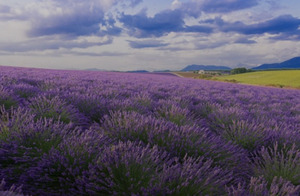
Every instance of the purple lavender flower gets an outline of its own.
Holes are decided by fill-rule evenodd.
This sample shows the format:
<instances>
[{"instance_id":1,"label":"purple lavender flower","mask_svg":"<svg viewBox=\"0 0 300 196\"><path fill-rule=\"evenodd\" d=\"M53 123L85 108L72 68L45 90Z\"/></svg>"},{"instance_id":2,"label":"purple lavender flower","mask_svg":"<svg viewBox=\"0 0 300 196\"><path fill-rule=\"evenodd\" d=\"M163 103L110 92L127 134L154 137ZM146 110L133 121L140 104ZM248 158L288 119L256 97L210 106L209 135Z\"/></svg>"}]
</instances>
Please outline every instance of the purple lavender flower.
<instances>
[{"instance_id":1,"label":"purple lavender flower","mask_svg":"<svg viewBox=\"0 0 300 196\"><path fill-rule=\"evenodd\" d=\"M167 102L165 101L161 103L158 103L162 106L160 107L156 110L155 114L157 117L158 118L162 118L174 123L180 126L185 125L193 125L195 120L194 117L187 108L183 108L179 106L176 105L176 102Z\"/></svg>"},{"instance_id":2,"label":"purple lavender flower","mask_svg":"<svg viewBox=\"0 0 300 196\"><path fill-rule=\"evenodd\" d=\"M21 176L20 180L27 192L31 194L48 195L87 195L86 188L88 182L85 178L84 173L87 173L90 164L96 161L97 156L102 152L104 147L112 144L111 140L102 134L102 135L92 129L83 132L81 131L75 131L67 135L61 143L56 148L52 148L48 153L43 155L37 163L31 167Z\"/></svg>"},{"instance_id":3,"label":"purple lavender flower","mask_svg":"<svg viewBox=\"0 0 300 196\"><path fill-rule=\"evenodd\" d=\"M296 145L285 145L281 147L276 142L273 147L264 147L255 155L257 156L255 160L254 170L255 176L262 176L265 178L269 186L275 176L282 178L287 181L289 181L294 185L300 185L300 150L296 148Z\"/></svg>"},{"instance_id":4,"label":"purple lavender flower","mask_svg":"<svg viewBox=\"0 0 300 196\"><path fill-rule=\"evenodd\" d=\"M41 120L35 121L34 116L27 110L20 108L13 110L9 113L4 111L1 117L0 124L0 179L5 178L7 183L19 183L20 178L27 169L36 165L43 155L53 149L57 148L62 141L71 131L75 131L72 126L57 122L55 123L51 120Z\"/></svg>"},{"instance_id":5,"label":"purple lavender flower","mask_svg":"<svg viewBox=\"0 0 300 196\"><path fill-rule=\"evenodd\" d=\"M223 130L221 131L220 132L221 137L238 145L244 148L245 149L252 151L256 150L266 144L271 140L272 135L263 125L256 122L250 122L242 120L238 121L233 120L231 125L226 126L222 125L220 126L223 126Z\"/></svg>"},{"instance_id":6,"label":"purple lavender flower","mask_svg":"<svg viewBox=\"0 0 300 196\"><path fill-rule=\"evenodd\" d=\"M156 194L159 192L160 180L160 174L164 167L169 164L170 161L166 152L162 152L156 147L145 146L140 143L125 142L127 143L120 142L119 144L107 147L99 155L98 159L92 164L90 166L88 175L90 183L87 189L91 195L145 195Z\"/></svg>"},{"instance_id":7,"label":"purple lavender flower","mask_svg":"<svg viewBox=\"0 0 300 196\"><path fill-rule=\"evenodd\" d=\"M10 186L12 187L6 188L6 183L4 179L3 178L0 184L0 196L24 196L22 192L22 186L18 187L17 187L14 185Z\"/></svg>"},{"instance_id":8,"label":"purple lavender flower","mask_svg":"<svg viewBox=\"0 0 300 196\"><path fill-rule=\"evenodd\" d=\"M29 107L35 115L36 119L43 118L53 119L55 121L60 121L66 123L73 123L76 125L84 125L86 124L86 120L83 115L80 114L77 110L77 109L70 105L69 105L64 101L58 97L57 96L53 97L40 96L31 100L30 101Z\"/></svg>"},{"instance_id":9,"label":"purple lavender flower","mask_svg":"<svg viewBox=\"0 0 300 196\"><path fill-rule=\"evenodd\" d=\"M197 158L200 156L204 156L213 159L215 164L230 168L235 170L235 175L246 176L249 174L249 164L247 156L244 150L230 143L223 141L221 137L217 136L213 133L206 129L195 126L190 127L188 126L178 126L170 122L149 116L145 116L135 112L116 112L104 118L101 127L104 133L114 139L118 139L122 141L141 141L146 144L150 144L152 146L156 145L165 150L175 157L183 158L187 155L191 157Z\"/></svg>"},{"instance_id":10,"label":"purple lavender flower","mask_svg":"<svg viewBox=\"0 0 300 196\"><path fill-rule=\"evenodd\" d=\"M244 186L240 184L236 187L230 186L232 187L227 188L227 192L229 196L250 196L255 195L266 196L273 195L292 196L296 196L300 194L300 186L295 186L290 182L285 180L281 177L279 177L275 176L272 181L270 185L268 185L269 183L261 176L259 177L252 177L248 186Z\"/></svg>"},{"instance_id":11,"label":"purple lavender flower","mask_svg":"<svg viewBox=\"0 0 300 196\"><path fill-rule=\"evenodd\" d=\"M0 107L2 107L2 106L6 109L10 109L12 107L17 107L18 105L18 99L13 95L11 91L5 88L1 85L0 86Z\"/></svg>"},{"instance_id":12,"label":"purple lavender flower","mask_svg":"<svg viewBox=\"0 0 300 196\"><path fill-rule=\"evenodd\" d=\"M185 79L153 74L137 74L105 72L43 70L31 68L1 67L0 80L0 179L5 179L6 184L3 190L9 190L12 185L16 187L23 186L23 193L37 195L93 195L98 194L121 195L178 195L187 193L193 195L218 195L222 194L245 195L299 195L299 187L300 113L300 90L257 87L211 81Z\"/></svg>"},{"instance_id":13,"label":"purple lavender flower","mask_svg":"<svg viewBox=\"0 0 300 196\"><path fill-rule=\"evenodd\" d=\"M170 166L164 170L162 175L163 181L162 188L170 195L221 195L225 193L225 185L231 182L232 178L231 172L222 170L220 167L213 167L213 160L206 160L202 157L196 159L185 157L182 163L176 163Z\"/></svg>"},{"instance_id":14,"label":"purple lavender flower","mask_svg":"<svg viewBox=\"0 0 300 196\"><path fill-rule=\"evenodd\" d=\"M83 114L88 118L89 122L93 123L94 122L100 122L101 118L106 115L109 114L109 111L114 109L112 105L113 101L96 95L90 94L85 94L74 93L66 95L65 95L72 105L73 105Z\"/></svg>"},{"instance_id":15,"label":"purple lavender flower","mask_svg":"<svg viewBox=\"0 0 300 196\"><path fill-rule=\"evenodd\" d=\"M22 84L12 85L11 87L13 91L14 94L19 97L26 100L32 97L38 96L37 95L39 92L40 94L40 91L38 87L32 86L28 84L20 83Z\"/></svg>"},{"instance_id":16,"label":"purple lavender flower","mask_svg":"<svg viewBox=\"0 0 300 196\"><path fill-rule=\"evenodd\" d=\"M241 120L243 120L245 115L246 115L245 112L244 112L239 109L235 107L225 108L219 105L219 107L214 109L211 113L208 118L209 119L209 123L210 129L219 135L223 135L222 134L225 128L225 130L230 130L230 126L232 126L234 121Z\"/></svg>"}]
</instances>

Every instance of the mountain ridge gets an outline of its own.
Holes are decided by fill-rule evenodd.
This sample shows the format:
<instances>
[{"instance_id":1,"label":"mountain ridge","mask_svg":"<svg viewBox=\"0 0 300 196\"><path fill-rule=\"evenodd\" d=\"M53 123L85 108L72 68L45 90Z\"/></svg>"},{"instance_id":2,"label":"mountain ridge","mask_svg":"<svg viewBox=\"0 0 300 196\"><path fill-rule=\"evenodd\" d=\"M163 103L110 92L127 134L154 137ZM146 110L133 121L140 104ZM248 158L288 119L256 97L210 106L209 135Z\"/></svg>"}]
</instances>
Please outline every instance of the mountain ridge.
<instances>
[{"instance_id":1,"label":"mountain ridge","mask_svg":"<svg viewBox=\"0 0 300 196\"><path fill-rule=\"evenodd\" d=\"M284 61L280 63L264 64L261 65L253 68L251 69L256 70L275 69L300 69L300 55L299 57L295 57L288 60Z\"/></svg>"},{"instance_id":2,"label":"mountain ridge","mask_svg":"<svg viewBox=\"0 0 300 196\"><path fill-rule=\"evenodd\" d=\"M187 66L183 69L180 71L191 71L206 70L231 70L231 68L229 67L224 66L208 65L200 65L192 64L194 65L189 65Z\"/></svg>"}]
</instances>

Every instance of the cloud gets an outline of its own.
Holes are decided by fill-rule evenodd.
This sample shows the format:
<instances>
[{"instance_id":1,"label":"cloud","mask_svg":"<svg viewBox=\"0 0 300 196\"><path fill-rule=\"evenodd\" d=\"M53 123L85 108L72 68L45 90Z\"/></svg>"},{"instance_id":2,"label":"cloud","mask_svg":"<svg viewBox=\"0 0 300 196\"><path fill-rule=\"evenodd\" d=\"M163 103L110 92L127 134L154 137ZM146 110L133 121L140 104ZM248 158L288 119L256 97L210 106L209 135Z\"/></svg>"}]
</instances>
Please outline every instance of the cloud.
<instances>
[{"instance_id":1,"label":"cloud","mask_svg":"<svg viewBox=\"0 0 300 196\"><path fill-rule=\"evenodd\" d=\"M202 25L186 26L184 19L184 13L180 10L167 10L160 12L156 14L152 17L148 17L144 11L135 15L127 15L123 13L119 18L119 19L124 25L128 30L129 35L139 38L154 37L160 37L168 34L171 32L191 32L206 33L210 33L214 30L212 28L206 25Z\"/></svg>"},{"instance_id":2,"label":"cloud","mask_svg":"<svg viewBox=\"0 0 300 196\"><path fill-rule=\"evenodd\" d=\"M31 27L27 34L30 38L56 35L65 36L69 36L71 40L81 36L91 36L89 35L104 36L109 35L114 36L118 36L124 31L119 25L121 22L127 31L128 35L139 38L160 37L168 34L171 32L185 32L202 33L209 34L215 32L211 26L205 24L195 25L187 25L185 22L187 18L191 16L196 18L200 16L202 12L230 12L255 6L258 0L217 0L213 1L209 0L191 0L187 2L180 2L180 0L174 0L172 3L172 9L165 10L157 13L152 17L147 16L146 11L133 15L123 13L118 16L116 21L115 17L109 11L112 7L118 5L128 7L134 7L139 4L144 0L88 0L84 1L78 0L45 0L41 1L37 1L17 11L12 11L10 6L1 6L0 10L11 13L1 16L7 18L16 19L25 18L30 23Z\"/></svg>"},{"instance_id":3,"label":"cloud","mask_svg":"<svg viewBox=\"0 0 300 196\"><path fill-rule=\"evenodd\" d=\"M119 36L123 30L116 25L117 22L109 10L114 6L120 4L133 7L142 2L142 0L88 0L84 1L78 0L43 0L41 1L32 1L29 3L25 3L23 7L21 7L22 3L13 5L0 5L0 21L17 20L23 21L30 26L29 27L26 33L28 39L17 43L9 43L7 42L1 43L0 50L12 52L19 52L38 51L63 49L82 48L86 48L104 45L112 43L113 36ZM106 41L87 41L80 39L83 37L88 37L90 36L94 36L102 38ZM111 36L106 40L105 36Z\"/></svg>"},{"instance_id":4,"label":"cloud","mask_svg":"<svg viewBox=\"0 0 300 196\"><path fill-rule=\"evenodd\" d=\"M128 41L130 46L131 46L131 48L139 49L144 48L154 48L168 46L169 44L163 42L158 40L146 40L142 41Z\"/></svg>"},{"instance_id":5,"label":"cloud","mask_svg":"<svg viewBox=\"0 0 300 196\"><path fill-rule=\"evenodd\" d=\"M71 51L67 51L63 53L63 54L79 56L83 56L100 57L105 57L103 56L108 57L106 56L111 57L125 56L129 55L129 53L113 52L102 52L98 53L94 52L85 52Z\"/></svg>"},{"instance_id":6,"label":"cloud","mask_svg":"<svg viewBox=\"0 0 300 196\"><path fill-rule=\"evenodd\" d=\"M282 15L268 20L251 23L247 23L243 20L239 21L228 20L233 16L226 13L254 7L258 4L259 0L183 0L173 0L171 8L148 15L145 9L135 15L134 10L128 7L134 7L140 4L143 0L88 0L84 1L80 0L33 0L31 4L26 4L23 8L10 4L4 5L0 5L0 20L20 20L24 27L30 27L27 33L27 38L19 38L23 41L17 43L5 42L0 43L0 52L23 53L45 51L41 53L49 53L57 51L64 51L64 54L87 56L101 56L106 54L95 53L91 50L78 52L73 52L75 48L83 49L110 44L112 44L115 37L122 35L122 39L128 40L128 47L136 49L154 48L158 50L181 51L186 51L214 49L231 44L235 44L235 47L244 47L240 44L253 44L257 42L252 39L265 34L272 34L265 37L275 40L300 40L300 19L291 15ZM218 15L217 16L227 15L226 20L221 17L203 21L199 21L200 19ZM177 44L174 40L180 37L186 39L187 44ZM91 36L99 38L95 40L83 39ZM130 40L133 38L148 38L146 39L138 39ZM200 40L207 37L206 41ZM12 25L14 21L9 21ZM162 36L165 40L160 39Z\"/></svg>"},{"instance_id":7,"label":"cloud","mask_svg":"<svg viewBox=\"0 0 300 196\"><path fill-rule=\"evenodd\" d=\"M258 43L256 41L245 38L239 38L241 39L237 39L234 43L243 44L253 44Z\"/></svg>"},{"instance_id":8,"label":"cloud","mask_svg":"<svg viewBox=\"0 0 300 196\"><path fill-rule=\"evenodd\" d=\"M36 17L31 17L31 30L27 33L31 37L35 37L51 35L68 35L73 36L90 35L97 34L100 30L100 24L105 24L105 8L110 6L111 2L102 1L102 3L98 3L93 0L88 0L83 2L78 0L68 0L64 1L52 0L50 6L45 7L41 5L43 7L39 13L35 13ZM44 14L43 11L47 13L48 14Z\"/></svg>"},{"instance_id":9,"label":"cloud","mask_svg":"<svg viewBox=\"0 0 300 196\"><path fill-rule=\"evenodd\" d=\"M248 1L242 0L213 0L215 1L209 0L197 0L193 2L199 2L201 10L208 13L226 13L244 9L250 8L255 6L258 5L258 0L246 0Z\"/></svg>"},{"instance_id":10,"label":"cloud","mask_svg":"<svg viewBox=\"0 0 300 196\"><path fill-rule=\"evenodd\" d=\"M215 42L199 43L195 43L195 49L200 50L213 49L221 47L226 45L230 43L227 41L215 41Z\"/></svg>"},{"instance_id":11,"label":"cloud","mask_svg":"<svg viewBox=\"0 0 300 196\"><path fill-rule=\"evenodd\" d=\"M127 15L123 13L120 17L119 20L129 29L129 33L131 36L143 38L141 37L159 37L173 31L174 32L179 31L181 30L184 23L182 13L179 11L166 10L157 14L153 17L148 17L145 12L142 12L138 14L134 15Z\"/></svg>"},{"instance_id":12,"label":"cloud","mask_svg":"<svg viewBox=\"0 0 300 196\"><path fill-rule=\"evenodd\" d=\"M274 40L287 40L296 41L300 41L300 30L295 30L297 31L285 32L280 34L280 35L272 37L271 39Z\"/></svg>"},{"instance_id":13,"label":"cloud","mask_svg":"<svg viewBox=\"0 0 300 196\"><path fill-rule=\"evenodd\" d=\"M240 21L232 22L228 22L219 17L214 19L210 19L205 21L202 21L202 23L214 24L216 29L223 32L227 33L228 32L235 32L246 35L259 35L263 34L268 33L268 34L277 35L276 38L278 39L282 38L283 39L298 39L299 35L300 19L292 16L293 15L282 15L263 22L259 22L254 24L246 24Z\"/></svg>"},{"instance_id":14,"label":"cloud","mask_svg":"<svg viewBox=\"0 0 300 196\"><path fill-rule=\"evenodd\" d=\"M21 42L14 43L8 42L4 43L0 43L0 51L11 52L23 52L36 51L55 50L62 49L83 48L87 48L95 46L100 46L110 44L112 43L112 38L107 38L100 41L90 42L92 41L82 40L79 41L75 40L66 40L62 41L61 38L53 39L55 38L49 39L40 38L38 39L33 39Z\"/></svg>"},{"instance_id":15,"label":"cloud","mask_svg":"<svg viewBox=\"0 0 300 196\"><path fill-rule=\"evenodd\" d=\"M179 9L182 5L182 3L178 0L174 0L171 5L172 9Z\"/></svg>"},{"instance_id":16,"label":"cloud","mask_svg":"<svg viewBox=\"0 0 300 196\"><path fill-rule=\"evenodd\" d=\"M223 31L233 31L238 32L244 34L264 34L262 33L278 34L283 32L287 32L294 31L298 29L300 25L300 19L294 17L290 15L283 15L278 17L264 22L248 25L245 24L241 22L237 22L230 24L226 24L222 27Z\"/></svg>"},{"instance_id":17,"label":"cloud","mask_svg":"<svg viewBox=\"0 0 300 196\"><path fill-rule=\"evenodd\" d=\"M201 25L195 25L193 26L185 26L187 27L183 28L183 32L194 32L203 33L207 33L209 34L213 32L213 28L209 26Z\"/></svg>"},{"instance_id":18,"label":"cloud","mask_svg":"<svg viewBox=\"0 0 300 196\"><path fill-rule=\"evenodd\" d=\"M205 33L209 34L213 32L213 28L207 25L201 25L187 26L185 23L185 19L188 17L200 18L202 12L213 13L225 13L253 7L258 5L258 0L213 0L215 1L207 0L193 0L183 3L178 0L174 0L171 5L172 9L162 11L156 14L152 17L148 17L145 10L135 15L122 14L118 19L128 30L129 35L139 38L154 37L160 37L166 35L171 32L190 32Z\"/></svg>"},{"instance_id":19,"label":"cloud","mask_svg":"<svg viewBox=\"0 0 300 196\"><path fill-rule=\"evenodd\" d=\"M182 11L185 15L197 18L201 15L202 12L209 13L227 13L236 11L244 9L251 8L257 5L258 5L258 0L246 0L248 1L242 0L193 0L183 3L182 3L177 0L175 0L172 5L172 7Z\"/></svg>"},{"instance_id":20,"label":"cloud","mask_svg":"<svg viewBox=\"0 0 300 196\"><path fill-rule=\"evenodd\" d=\"M123 7L128 7L126 6L133 7L134 7L138 5L144 1L142 0L126 0L121 2L123 2Z\"/></svg>"},{"instance_id":21,"label":"cloud","mask_svg":"<svg viewBox=\"0 0 300 196\"><path fill-rule=\"evenodd\" d=\"M78 36L85 35L90 35L98 33L100 29L100 27L99 23L103 22L103 17L102 13L98 13L96 17L91 17L91 15L86 15L83 13L77 13L75 16L72 12L72 14L66 14L44 18L41 20L35 20L32 25L32 29L27 33L31 37L36 37L50 35L55 35L66 34Z\"/></svg>"},{"instance_id":22,"label":"cloud","mask_svg":"<svg viewBox=\"0 0 300 196\"><path fill-rule=\"evenodd\" d=\"M0 13L8 13L12 10L11 9L9 6L5 5L0 5Z\"/></svg>"},{"instance_id":23,"label":"cloud","mask_svg":"<svg viewBox=\"0 0 300 196\"><path fill-rule=\"evenodd\" d=\"M14 7L6 5L0 5L0 21L17 20L22 20L20 21L28 20L28 15L23 12L20 13L20 10L14 8Z\"/></svg>"},{"instance_id":24,"label":"cloud","mask_svg":"<svg viewBox=\"0 0 300 196\"><path fill-rule=\"evenodd\" d=\"M8 6L0 5L0 20L24 20L28 21L31 27L27 34L30 37L39 37L53 35L63 35L73 37L91 35L103 36L110 33L115 36L121 34L121 29L115 26L115 21L112 15L108 14L108 10L119 3L127 3L131 6L135 6L143 0L87 0L83 1L79 0L44 0L42 1L33 1L32 3L24 4L24 7Z\"/></svg>"}]
</instances>

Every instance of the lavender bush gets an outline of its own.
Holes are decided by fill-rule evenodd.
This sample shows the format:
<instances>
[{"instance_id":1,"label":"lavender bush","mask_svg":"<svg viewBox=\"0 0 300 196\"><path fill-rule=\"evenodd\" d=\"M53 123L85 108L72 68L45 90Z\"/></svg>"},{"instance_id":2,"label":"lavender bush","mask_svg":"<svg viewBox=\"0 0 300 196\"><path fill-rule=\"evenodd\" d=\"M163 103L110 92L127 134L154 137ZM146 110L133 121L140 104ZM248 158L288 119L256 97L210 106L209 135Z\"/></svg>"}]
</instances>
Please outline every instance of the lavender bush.
<instances>
[{"instance_id":1,"label":"lavender bush","mask_svg":"<svg viewBox=\"0 0 300 196\"><path fill-rule=\"evenodd\" d=\"M44 154L39 160L35 166L28 169L25 176L24 174L21 178L24 187L30 194L49 195L83 195L87 193L85 188L88 182L84 177L84 175L88 170L90 164L96 161L98 155L103 149L105 147L113 144L111 140L105 136L100 134L93 129L89 129L84 132L80 131L75 131L64 137L64 140L56 148L52 148L49 152Z\"/></svg>"},{"instance_id":2,"label":"lavender bush","mask_svg":"<svg viewBox=\"0 0 300 196\"><path fill-rule=\"evenodd\" d=\"M225 139L233 142L246 149L250 151L253 151L258 149L264 145L268 145L268 143L270 143L272 134L268 133L268 130L265 130L265 127L261 124L254 122L249 122L242 120L238 120L240 121L232 121L231 125L227 127L223 125L221 125L222 127L220 135Z\"/></svg>"},{"instance_id":3,"label":"lavender bush","mask_svg":"<svg viewBox=\"0 0 300 196\"><path fill-rule=\"evenodd\" d=\"M294 145L291 146L285 145L281 148L279 146L276 142L273 147L266 148L262 147L255 161L255 165L254 174L258 176L262 175L270 184L274 177L281 177L295 185L300 185L300 150Z\"/></svg>"},{"instance_id":4,"label":"lavender bush","mask_svg":"<svg viewBox=\"0 0 300 196\"><path fill-rule=\"evenodd\" d=\"M56 96L54 97L39 96L30 100L29 107L35 115L36 119L45 118L52 119L56 121L60 121L68 124L69 123L71 122L76 125L82 125L86 124L85 119L82 114L81 116L73 106L69 105L63 100Z\"/></svg>"},{"instance_id":5,"label":"lavender bush","mask_svg":"<svg viewBox=\"0 0 300 196\"><path fill-rule=\"evenodd\" d=\"M300 90L258 87L209 81L186 79L165 75L104 72L45 70L24 68L0 67L0 179L3 180L0 186L0 194L31 195L299 195L300 171L299 167L300 135Z\"/></svg>"},{"instance_id":6,"label":"lavender bush","mask_svg":"<svg viewBox=\"0 0 300 196\"><path fill-rule=\"evenodd\" d=\"M56 148L70 132L77 131L72 126L57 122L53 122L53 120L42 120L35 121L34 115L22 108L14 109L9 113L3 110L0 122L1 131L0 132L0 179L5 178L7 183L16 182L21 182L20 180L27 170L36 165L43 155Z\"/></svg>"},{"instance_id":7,"label":"lavender bush","mask_svg":"<svg viewBox=\"0 0 300 196\"><path fill-rule=\"evenodd\" d=\"M5 107L6 109L10 109L12 107L16 107L18 105L18 101L16 97L15 97L11 91L5 88L1 85L0 86L0 102L1 106Z\"/></svg>"},{"instance_id":8,"label":"lavender bush","mask_svg":"<svg viewBox=\"0 0 300 196\"><path fill-rule=\"evenodd\" d=\"M269 183L261 176L259 177L251 177L250 184L244 188L240 183L237 187L233 187L227 188L227 194L230 196L250 196L254 195L267 196L271 195L290 196L295 196L300 194L300 186L296 186L292 184L292 183L288 181L283 179L282 177L277 177L277 176L273 178L271 183Z\"/></svg>"},{"instance_id":9,"label":"lavender bush","mask_svg":"<svg viewBox=\"0 0 300 196\"><path fill-rule=\"evenodd\" d=\"M148 146L144 146L139 143L125 142L127 143L120 142L119 144L107 147L99 154L99 158L95 162L95 164L90 165L88 176L90 182L87 188L89 193L93 195L128 195L132 194L139 195L147 194L148 195L160 193L160 176L165 167L171 164L166 152L162 152L156 147L151 148Z\"/></svg>"},{"instance_id":10,"label":"lavender bush","mask_svg":"<svg viewBox=\"0 0 300 196\"><path fill-rule=\"evenodd\" d=\"M6 188L6 183L4 179L3 178L0 184L0 196L23 196L22 189L21 185L20 187L16 187L15 185L10 186L12 187Z\"/></svg>"},{"instance_id":11,"label":"lavender bush","mask_svg":"<svg viewBox=\"0 0 300 196\"><path fill-rule=\"evenodd\" d=\"M221 165L224 167L228 167L235 171L235 175L247 175L249 167L247 160L248 159L243 150L229 142L224 141L221 137L218 136L206 129L195 126L178 126L178 125L166 120L144 115L134 112L116 112L108 116L104 117L103 123L101 127L101 130L112 138L116 138L123 141L141 141L152 146L156 145L167 151L173 156L182 159L187 155L194 158L202 156L213 159L215 165Z\"/></svg>"},{"instance_id":12,"label":"lavender bush","mask_svg":"<svg viewBox=\"0 0 300 196\"><path fill-rule=\"evenodd\" d=\"M203 160L203 158L194 159L185 157L185 158L182 164L177 163L172 166L168 168L164 172L163 178L162 182L165 184L162 184L165 190L165 192L171 195L221 195L225 194L225 185L230 183L232 179L232 173L225 171L218 167L213 167L212 164L213 162L210 160Z\"/></svg>"}]
</instances>

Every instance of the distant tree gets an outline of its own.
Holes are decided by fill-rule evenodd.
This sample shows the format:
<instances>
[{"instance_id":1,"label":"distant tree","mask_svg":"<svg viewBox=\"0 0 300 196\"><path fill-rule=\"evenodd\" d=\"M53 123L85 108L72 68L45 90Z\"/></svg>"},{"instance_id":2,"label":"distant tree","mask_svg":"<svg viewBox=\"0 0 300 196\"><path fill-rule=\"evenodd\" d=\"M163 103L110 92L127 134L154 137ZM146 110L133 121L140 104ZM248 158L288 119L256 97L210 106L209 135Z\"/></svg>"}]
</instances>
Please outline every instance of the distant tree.
<instances>
[{"instance_id":1,"label":"distant tree","mask_svg":"<svg viewBox=\"0 0 300 196\"><path fill-rule=\"evenodd\" d=\"M253 71L251 69L241 68L236 68L231 70L231 74L237 74L251 72Z\"/></svg>"}]
</instances>

